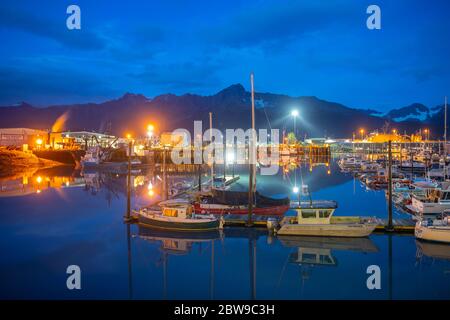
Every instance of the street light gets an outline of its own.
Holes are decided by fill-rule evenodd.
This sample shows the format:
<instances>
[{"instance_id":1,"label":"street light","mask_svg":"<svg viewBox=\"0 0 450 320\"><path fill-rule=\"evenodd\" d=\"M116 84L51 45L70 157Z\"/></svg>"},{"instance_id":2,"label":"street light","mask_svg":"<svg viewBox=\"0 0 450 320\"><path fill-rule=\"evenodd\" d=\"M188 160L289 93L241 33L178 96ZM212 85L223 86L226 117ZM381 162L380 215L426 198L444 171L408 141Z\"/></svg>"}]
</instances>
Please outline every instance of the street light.
<instances>
[{"instance_id":1,"label":"street light","mask_svg":"<svg viewBox=\"0 0 450 320\"><path fill-rule=\"evenodd\" d=\"M360 129L361 139L362 141L364 137L364 135L365 130L364 129Z\"/></svg>"},{"instance_id":2,"label":"street light","mask_svg":"<svg viewBox=\"0 0 450 320\"><path fill-rule=\"evenodd\" d=\"M299 115L298 109L297 111L296 109L291 111L291 116L293 117L294 125L294 135L296 138L296 119Z\"/></svg>"}]
</instances>

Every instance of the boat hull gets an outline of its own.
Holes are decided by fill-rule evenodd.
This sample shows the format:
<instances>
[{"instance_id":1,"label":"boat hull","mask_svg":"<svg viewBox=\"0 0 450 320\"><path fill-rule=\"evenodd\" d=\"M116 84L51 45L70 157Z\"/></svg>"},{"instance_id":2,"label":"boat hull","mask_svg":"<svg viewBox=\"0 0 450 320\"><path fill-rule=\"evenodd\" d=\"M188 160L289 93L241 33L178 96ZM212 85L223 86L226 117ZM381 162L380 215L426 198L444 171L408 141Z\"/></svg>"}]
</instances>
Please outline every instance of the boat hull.
<instances>
[{"instance_id":1,"label":"boat hull","mask_svg":"<svg viewBox=\"0 0 450 320\"><path fill-rule=\"evenodd\" d=\"M437 242L450 243L450 227L428 227L422 226L417 223L415 229L415 237L418 239Z\"/></svg>"},{"instance_id":2,"label":"boat hull","mask_svg":"<svg viewBox=\"0 0 450 320\"><path fill-rule=\"evenodd\" d=\"M244 215L248 214L248 206L230 206L226 205L206 204L194 203L194 209L195 213L200 214L205 214L224 215L229 214ZM260 207L256 207L251 210L254 215L275 216L282 216L285 212L289 210L290 205L281 205L283 206Z\"/></svg>"},{"instance_id":3,"label":"boat hull","mask_svg":"<svg viewBox=\"0 0 450 320\"><path fill-rule=\"evenodd\" d=\"M366 237L370 235L374 230L377 226L374 224L361 224L354 223L350 224L290 224L285 224L278 230L277 235L315 236L330 237Z\"/></svg>"},{"instance_id":4,"label":"boat hull","mask_svg":"<svg viewBox=\"0 0 450 320\"><path fill-rule=\"evenodd\" d=\"M200 231L217 230L219 227L219 219L185 219L182 221L176 221L179 219L162 218L162 217L138 214L138 220L140 225L153 228L166 230L191 232L194 231Z\"/></svg>"}]
</instances>

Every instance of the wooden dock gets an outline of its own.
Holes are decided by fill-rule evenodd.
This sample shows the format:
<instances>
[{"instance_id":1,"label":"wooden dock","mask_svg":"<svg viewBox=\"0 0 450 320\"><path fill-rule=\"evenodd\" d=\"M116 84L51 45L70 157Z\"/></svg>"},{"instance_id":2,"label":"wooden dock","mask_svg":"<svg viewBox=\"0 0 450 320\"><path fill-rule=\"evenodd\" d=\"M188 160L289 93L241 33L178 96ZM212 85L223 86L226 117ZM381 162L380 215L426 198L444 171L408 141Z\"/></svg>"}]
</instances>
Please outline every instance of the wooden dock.
<instances>
[{"instance_id":1,"label":"wooden dock","mask_svg":"<svg viewBox=\"0 0 450 320\"><path fill-rule=\"evenodd\" d=\"M414 233L415 225L415 221L411 219L393 219L393 226L394 232L399 233ZM377 222L377 226L375 230L375 232L387 232L388 219L374 218Z\"/></svg>"}]
</instances>

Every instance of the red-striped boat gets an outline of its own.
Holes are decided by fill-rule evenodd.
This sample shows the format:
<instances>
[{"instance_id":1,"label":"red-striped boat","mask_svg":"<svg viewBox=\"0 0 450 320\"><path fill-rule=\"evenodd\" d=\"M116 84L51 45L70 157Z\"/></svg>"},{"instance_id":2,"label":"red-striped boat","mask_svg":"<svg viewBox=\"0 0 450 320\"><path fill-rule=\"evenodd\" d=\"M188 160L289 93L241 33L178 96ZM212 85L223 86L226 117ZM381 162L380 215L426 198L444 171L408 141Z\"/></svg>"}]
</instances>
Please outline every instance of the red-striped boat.
<instances>
[{"instance_id":1,"label":"red-striped boat","mask_svg":"<svg viewBox=\"0 0 450 320\"><path fill-rule=\"evenodd\" d=\"M200 196L194 203L194 211L198 214L208 214L223 215L230 214L243 215L248 214L248 193L240 191L231 191L227 190L213 189L212 194ZM254 197L255 201L252 211L254 215L275 216L282 216L290 207L290 201L288 197L279 199L264 196L256 192Z\"/></svg>"}]
</instances>

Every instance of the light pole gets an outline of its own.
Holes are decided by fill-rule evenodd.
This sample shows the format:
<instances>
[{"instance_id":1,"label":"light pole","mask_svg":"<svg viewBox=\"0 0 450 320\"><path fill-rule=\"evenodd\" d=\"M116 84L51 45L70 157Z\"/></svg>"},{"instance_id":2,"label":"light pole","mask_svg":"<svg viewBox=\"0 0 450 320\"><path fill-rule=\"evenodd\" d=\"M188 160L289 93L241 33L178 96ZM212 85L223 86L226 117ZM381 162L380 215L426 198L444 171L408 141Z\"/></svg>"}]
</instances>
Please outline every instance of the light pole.
<instances>
[{"instance_id":1,"label":"light pole","mask_svg":"<svg viewBox=\"0 0 450 320\"><path fill-rule=\"evenodd\" d=\"M151 142L154 132L154 126L151 124L150 123L147 127L147 135L149 143L149 147L151 146Z\"/></svg>"},{"instance_id":2,"label":"light pole","mask_svg":"<svg viewBox=\"0 0 450 320\"><path fill-rule=\"evenodd\" d=\"M360 129L361 140L364 140L364 134L365 130L364 129Z\"/></svg>"},{"instance_id":3,"label":"light pole","mask_svg":"<svg viewBox=\"0 0 450 320\"><path fill-rule=\"evenodd\" d=\"M294 131L294 135L296 138L296 118L297 118L299 114L298 110L293 110L291 113L292 118L293 117Z\"/></svg>"}]
</instances>

